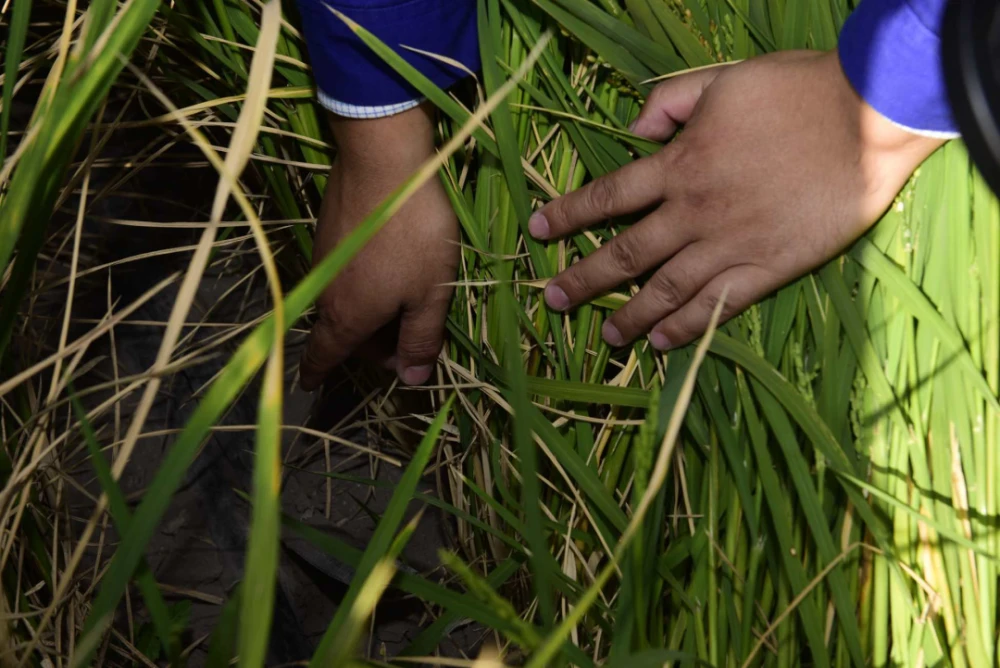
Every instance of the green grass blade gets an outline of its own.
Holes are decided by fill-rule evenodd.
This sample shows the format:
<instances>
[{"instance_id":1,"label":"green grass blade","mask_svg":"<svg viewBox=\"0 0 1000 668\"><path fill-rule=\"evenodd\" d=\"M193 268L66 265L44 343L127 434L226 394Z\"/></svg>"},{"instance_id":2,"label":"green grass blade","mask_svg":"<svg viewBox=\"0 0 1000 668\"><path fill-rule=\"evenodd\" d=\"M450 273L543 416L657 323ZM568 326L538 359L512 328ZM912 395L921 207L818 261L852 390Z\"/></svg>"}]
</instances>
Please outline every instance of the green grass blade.
<instances>
[{"instance_id":1,"label":"green grass blade","mask_svg":"<svg viewBox=\"0 0 1000 668\"><path fill-rule=\"evenodd\" d=\"M396 571L395 562L416 530L423 513L418 513L392 541L384 555L375 555L381 557L362 578L361 572L356 573L348 594L357 586L357 594L351 601L351 608L347 610L347 597L339 604L337 614L346 609L342 624L333 637L328 654L324 658L322 666L348 666L365 631L365 622L371 615L380 598L390 583Z\"/></svg>"},{"instance_id":2,"label":"green grass blade","mask_svg":"<svg viewBox=\"0 0 1000 668\"><path fill-rule=\"evenodd\" d=\"M809 581L805 569L796 554L795 543L788 518L795 516L788 497L778 478L766 440L766 431L758 415L745 382L737 381L742 396L751 444L757 464L756 468L767 504L770 510L773 535L777 538L778 548L784 567L784 575L795 593L805 590ZM797 610L814 662L821 667L830 665L828 652L824 641L822 619L814 597L802 601Z\"/></svg>"},{"instance_id":3,"label":"green grass blade","mask_svg":"<svg viewBox=\"0 0 1000 668\"><path fill-rule=\"evenodd\" d=\"M621 20L601 11L589 3L570 0L532 0L540 7L567 28L578 39L599 54L611 65L619 70L636 85L658 75L685 69L683 61L667 49L641 34ZM648 90L648 85L640 86L640 90Z\"/></svg>"},{"instance_id":4,"label":"green grass blade","mask_svg":"<svg viewBox=\"0 0 1000 668\"><path fill-rule=\"evenodd\" d=\"M479 576L455 554L442 550L439 554L442 563L462 580L470 592L480 600L482 604L488 607L507 621L512 630L507 633L509 639L526 650L531 651L540 643L541 636L534 626L521 618L511 602L499 595L491 585L483 578Z\"/></svg>"},{"instance_id":5,"label":"green grass blade","mask_svg":"<svg viewBox=\"0 0 1000 668\"><path fill-rule=\"evenodd\" d=\"M921 322L927 325L946 346L945 365L954 358L969 375L974 387L994 411L1000 412L1000 404L972 359L959 332L949 325L941 314L913 282L881 251L865 238L861 238L850 252L850 256L868 270L894 294L902 306Z\"/></svg>"},{"instance_id":6,"label":"green grass blade","mask_svg":"<svg viewBox=\"0 0 1000 668\"><path fill-rule=\"evenodd\" d=\"M4 80L2 96L2 109L0 109L0 166L6 162L13 92L25 43L33 0L21 0L13 5L7 32L5 47L3 51L4 69Z\"/></svg>"},{"instance_id":7,"label":"green grass blade","mask_svg":"<svg viewBox=\"0 0 1000 668\"><path fill-rule=\"evenodd\" d=\"M528 416L531 406L527 391L516 316L512 312L518 307L510 290L502 285L496 294L500 301L501 331L505 346L503 353L510 386L507 397L513 411L512 419L513 439L521 476L521 503L525 516L525 535L531 554L529 561L532 572L532 585L538 600L538 610L543 626L547 628L554 618L555 611L551 591L551 583L555 568L545 536L542 523L541 492L537 469L536 452Z\"/></svg>"},{"instance_id":8,"label":"green grass blade","mask_svg":"<svg viewBox=\"0 0 1000 668\"><path fill-rule=\"evenodd\" d=\"M337 611L322 639L310 663L313 668L331 665L330 660L336 648L335 642L341 634L347 633L353 606L361 591L368 576L385 555L401 522L426 466L429 462L453 403L452 397L445 404L425 434L398 484L389 503L358 564L352 584L338 606Z\"/></svg>"},{"instance_id":9,"label":"green grass blade","mask_svg":"<svg viewBox=\"0 0 1000 668\"><path fill-rule=\"evenodd\" d=\"M149 25L160 3L156 0L135 0L121 8L114 30L108 32L101 48L84 59L70 62L53 92L51 101L35 119L32 138L21 138L28 143L16 166L4 198L0 203L0 275L4 275L25 226L31 226L20 242L18 266L5 286L0 312L0 358L6 349L16 319L14 315L26 288L60 184L82 133ZM50 98L43 96L43 104Z\"/></svg>"},{"instance_id":10,"label":"green grass blade","mask_svg":"<svg viewBox=\"0 0 1000 668\"><path fill-rule=\"evenodd\" d=\"M205 661L205 668L228 668L230 664L237 646L239 627L239 614L242 596L242 584L234 588L229 598L223 606L209 642L208 654Z\"/></svg>"},{"instance_id":11,"label":"green grass blade","mask_svg":"<svg viewBox=\"0 0 1000 668\"><path fill-rule=\"evenodd\" d=\"M95 433L86 413L75 394L71 394L71 400L75 414L80 424L91 462L103 491L108 497L109 507L115 526L120 535L127 535L131 525L131 518L125 498L102 452ZM179 650L174 640L170 613L152 573L144 559L139 566L136 578L154 627L158 635L165 654L173 664L179 657Z\"/></svg>"},{"instance_id":12,"label":"green grass blade","mask_svg":"<svg viewBox=\"0 0 1000 668\"><path fill-rule=\"evenodd\" d=\"M832 563L839 555L807 461L802 452L786 413L778 405L774 398L762 392L757 398L784 455L785 462L797 494L798 507L804 515L823 562ZM863 668L865 664L854 607L844 571L839 565L828 574L830 595L835 604L840 626L844 634L852 660L857 668ZM775 514L775 522L782 522L781 515ZM767 468L762 462L761 468Z\"/></svg>"}]
</instances>

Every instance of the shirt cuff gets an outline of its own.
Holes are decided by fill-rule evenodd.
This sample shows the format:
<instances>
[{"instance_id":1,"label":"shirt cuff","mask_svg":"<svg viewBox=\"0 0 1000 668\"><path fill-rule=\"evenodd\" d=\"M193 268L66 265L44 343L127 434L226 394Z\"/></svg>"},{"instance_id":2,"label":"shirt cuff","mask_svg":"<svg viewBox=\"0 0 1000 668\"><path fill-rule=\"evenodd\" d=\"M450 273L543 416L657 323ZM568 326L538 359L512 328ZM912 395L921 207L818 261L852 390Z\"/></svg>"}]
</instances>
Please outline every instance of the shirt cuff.
<instances>
[{"instance_id":1,"label":"shirt cuff","mask_svg":"<svg viewBox=\"0 0 1000 668\"><path fill-rule=\"evenodd\" d=\"M917 134L942 138L958 137L958 133L948 100L941 51L940 35L946 0L864 0L847 20L841 32L838 48L840 60L846 76L860 96L878 112L896 125Z\"/></svg>"},{"instance_id":2,"label":"shirt cuff","mask_svg":"<svg viewBox=\"0 0 1000 668\"><path fill-rule=\"evenodd\" d=\"M372 119L388 117L415 108L422 102L424 98L404 101L387 105L358 105L335 99L327 95L320 89L317 93L317 100L322 107L342 117L357 119Z\"/></svg>"},{"instance_id":3,"label":"shirt cuff","mask_svg":"<svg viewBox=\"0 0 1000 668\"><path fill-rule=\"evenodd\" d=\"M475 0L298 0L303 32L312 64L320 104L334 113L355 118L376 118L391 115L418 106L423 96L369 48L329 8L335 8L373 34L440 88L448 88L479 68ZM444 57L436 58L410 49L415 49Z\"/></svg>"}]
</instances>

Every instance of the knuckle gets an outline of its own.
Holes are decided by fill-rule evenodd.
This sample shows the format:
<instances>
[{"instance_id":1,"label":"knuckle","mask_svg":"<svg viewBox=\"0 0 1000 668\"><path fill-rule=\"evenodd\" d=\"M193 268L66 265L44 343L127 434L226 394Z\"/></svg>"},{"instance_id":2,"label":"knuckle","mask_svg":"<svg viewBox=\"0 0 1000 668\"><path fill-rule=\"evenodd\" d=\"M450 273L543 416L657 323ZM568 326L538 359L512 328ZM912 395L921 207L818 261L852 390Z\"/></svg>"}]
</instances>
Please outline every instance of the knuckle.
<instances>
[{"instance_id":1,"label":"knuckle","mask_svg":"<svg viewBox=\"0 0 1000 668\"><path fill-rule=\"evenodd\" d=\"M661 306L666 310L674 310L681 306L683 302L683 292L676 279L672 276L664 272L656 272L649 281L654 294L659 301Z\"/></svg>"},{"instance_id":2,"label":"knuckle","mask_svg":"<svg viewBox=\"0 0 1000 668\"><path fill-rule=\"evenodd\" d=\"M562 274L559 284L569 298L571 302L577 301L585 296L590 295L593 288L592 282L589 276L588 267L580 264L571 267Z\"/></svg>"},{"instance_id":3,"label":"knuckle","mask_svg":"<svg viewBox=\"0 0 1000 668\"><path fill-rule=\"evenodd\" d=\"M603 177L595 180L587 190L588 207L603 217L609 217L613 211L618 210L622 197L621 187L614 178Z\"/></svg>"},{"instance_id":4,"label":"knuckle","mask_svg":"<svg viewBox=\"0 0 1000 668\"><path fill-rule=\"evenodd\" d=\"M625 235L619 235L612 239L608 246L608 250L612 264L617 269L631 277L636 276L644 270L640 257L640 250L629 236Z\"/></svg>"},{"instance_id":5,"label":"knuckle","mask_svg":"<svg viewBox=\"0 0 1000 668\"><path fill-rule=\"evenodd\" d=\"M435 359L440 351L442 343L438 337L428 333L429 334L410 334L405 338L401 338L398 347L398 352L401 356L411 360L431 360Z\"/></svg>"},{"instance_id":6,"label":"knuckle","mask_svg":"<svg viewBox=\"0 0 1000 668\"><path fill-rule=\"evenodd\" d=\"M328 332L331 336L335 334L340 335L351 334L353 327L350 319L341 317L339 310L332 307L327 307L320 310L314 328Z\"/></svg>"},{"instance_id":7,"label":"knuckle","mask_svg":"<svg viewBox=\"0 0 1000 668\"><path fill-rule=\"evenodd\" d=\"M702 297L702 302L704 310L710 316L716 309L718 307L721 300L721 296L715 292L711 292ZM725 309L725 304L723 307L723 312Z\"/></svg>"}]
</instances>

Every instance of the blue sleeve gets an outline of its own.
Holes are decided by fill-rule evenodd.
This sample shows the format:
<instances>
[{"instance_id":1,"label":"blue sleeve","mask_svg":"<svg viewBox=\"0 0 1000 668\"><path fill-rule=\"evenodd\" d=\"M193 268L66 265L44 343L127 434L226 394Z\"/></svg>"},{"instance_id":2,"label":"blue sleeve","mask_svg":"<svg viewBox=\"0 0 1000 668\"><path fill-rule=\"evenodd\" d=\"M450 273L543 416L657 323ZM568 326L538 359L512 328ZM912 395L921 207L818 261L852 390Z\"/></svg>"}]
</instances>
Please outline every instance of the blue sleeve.
<instances>
[{"instance_id":1,"label":"blue sleeve","mask_svg":"<svg viewBox=\"0 0 1000 668\"><path fill-rule=\"evenodd\" d=\"M843 26L838 47L840 59L846 75L861 97L882 115L898 125L921 134L946 138L957 136L957 129L948 100L941 54L941 32L947 0L863 0Z\"/></svg>"},{"instance_id":2,"label":"blue sleeve","mask_svg":"<svg viewBox=\"0 0 1000 668\"><path fill-rule=\"evenodd\" d=\"M476 0L297 0L320 103L335 113L351 117L377 117L386 116L417 106L422 96L377 56L328 8L333 7L376 36L441 88L446 88L468 75L465 69L409 49L418 49L456 61L469 70L479 70L479 55L476 28Z\"/></svg>"}]
</instances>

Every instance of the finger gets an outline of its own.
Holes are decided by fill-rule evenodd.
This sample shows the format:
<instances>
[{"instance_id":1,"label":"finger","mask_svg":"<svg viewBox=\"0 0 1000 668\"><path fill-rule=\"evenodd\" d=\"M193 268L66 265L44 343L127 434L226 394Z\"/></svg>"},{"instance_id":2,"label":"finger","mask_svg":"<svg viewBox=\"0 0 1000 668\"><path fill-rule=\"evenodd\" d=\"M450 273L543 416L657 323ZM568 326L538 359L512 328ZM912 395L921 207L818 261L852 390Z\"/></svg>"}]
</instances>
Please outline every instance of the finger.
<instances>
[{"instance_id":1,"label":"finger","mask_svg":"<svg viewBox=\"0 0 1000 668\"><path fill-rule=\"evenodd\" d=\"M310 392L320 385L331 370L342 362L377 329L383 324L374 312L361 310L356 311L359 315L350 318L339 317L333 309L328 308L319 310L319 316L309 335L300 364L299 374L301 388Z\"/></svg>"},{"instance_id":2,"label":"finger","mask_svg":"<svg viewBox=\"0 0 1000 668\"><path fill-rule=\"evenodd\" d=\"M371 336L364 343L360 344L353 354L394 373L396 369L396 357L395 352L398 339L399 322L398 317L392 319Z\"/></svg>"},{"instance_id":3,"label":"finger","mask_svg":"<svg viewBox=\"0 0 1000 668\"><path fill-rule=\"evenodd\" d=\"M661 264L691 240L692 233L689 227L671 224L666 220L669 216L669 205L665 205L635 225L616 236L591 255L566 269L550 281L545 290L545 298L550 308L561 311L586 301Z\"/></svg>"},{"instance_id":4,"label":"finger","mask_svg":"<svg viewBox=\"0 0 1000 668\"><path fill-rule=\"evenodd\" d=\"M611 345L621 346L648 332L658 322L681 308L715 277L727 269L727 263L708 244L696 243L687 246L660 268L634 297L604 323L602 333L604 340Z\"/></svg>"},{"instance_id":5,"label":"finger","mask_svg":"<svg viewBox=\"0 0 1000 668\"><path fill-rule=\"evenodd\" d=\"M622 215L652 206L662 200L663 184L662 161L658 153L627 164L621 168L597 179L577 190L550 202L532 215L529 220L529 230L534 238L545 239L559 237L614 216Z\"/></svg>"},{"instance_id":6,"label":"finger","mask_svg":"<svg viewBox=\"0 0 1000 668\"><path fill-rule=\"evenodd\" d=\"M721 323L740 313L760 298L778 287L779 282L763 269L749 265L743 265L727 270L713 279L689 302L654 326L649 338L653 347L659 350L667 350L684 345L701 336L706 331L713 313L724 291L728 288L720 319Z\"/></svg>"},{"instance_id":7,"label":"finger","mask_svg":"<svg viewBox=\"0 0 1000 668\"><path fill-rule=\"evenodd\" d=\"M657 141L664 141L675 134L678 128L690 119L703 92L720 72L722 68L711 68L682 75L663 81L654 88L630 129L634 134Z\"/></svg>"},{"instance_id":8,"label":"finger","mask_svg":"<svg viewBox=\"0 0 1000 668\"><path fill-rule=\"evenodd\" d=\"M397 373L401 381L408 385L419 385L425 383L430 377L443 344L445 325L449 303L448 299L436 297L432 300L403 311L401 319L398 344L396 349Z\"/></svg>"}]
</instances>

